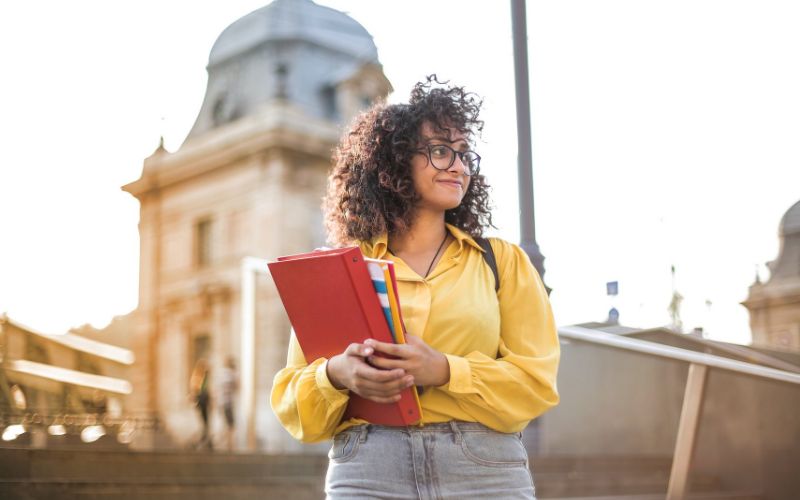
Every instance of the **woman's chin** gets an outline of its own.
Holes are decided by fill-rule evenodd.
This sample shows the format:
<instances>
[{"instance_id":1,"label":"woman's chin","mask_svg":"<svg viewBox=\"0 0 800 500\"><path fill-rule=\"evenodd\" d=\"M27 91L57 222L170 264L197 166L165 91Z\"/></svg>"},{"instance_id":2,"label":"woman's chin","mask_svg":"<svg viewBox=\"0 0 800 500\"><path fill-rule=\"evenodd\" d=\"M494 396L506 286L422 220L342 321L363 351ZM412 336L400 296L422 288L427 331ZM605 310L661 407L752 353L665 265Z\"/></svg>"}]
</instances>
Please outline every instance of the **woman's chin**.
<instances>
[{"instance_id":1,"label":"woman's chin","mask_svg":"<svg viewBox=\"0 0 800 500\"><path fill-rule=\"evenodd\" d=\"M435 211L436 212L442 212L454 209L460 206L462 199L461 197L438 197L432 201L431 199L420 202L418 206L419 209Z\"/></svg>"},{"instance_id":2,"label":"woman's chin","mask_svg":"<svg viewBox=\"0 0 800 500\"><path fill-rule=\"evenodd\" d=\"M440 210L442 211L446 211L455 209L459 207L460 205L461 200L458 200L458 202L452 203L444 203L440 205Z\"/></svg>"}]
</instances>

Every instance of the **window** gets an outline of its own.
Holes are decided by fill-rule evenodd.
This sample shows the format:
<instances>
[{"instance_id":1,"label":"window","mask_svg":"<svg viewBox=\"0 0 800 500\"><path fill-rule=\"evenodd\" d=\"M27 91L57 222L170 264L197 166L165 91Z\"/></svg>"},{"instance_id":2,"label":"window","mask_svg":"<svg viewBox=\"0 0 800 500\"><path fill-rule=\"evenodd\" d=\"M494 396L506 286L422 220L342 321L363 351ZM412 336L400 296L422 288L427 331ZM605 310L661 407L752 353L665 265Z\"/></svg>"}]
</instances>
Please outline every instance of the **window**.
<instances>
[{"instance_id":1,"label":"window","mask_svg":"<svg viewBox=\"0 0 800 500\"><path fill-rule=\"evenodd\" d=\"M327 119L335 120L339 118L339 113L336 101L336 89L331 86L327 86L322 89L321 94L324 114Z\"/></svg>"},{"instance_id":2,"label":"window","mask_svg":"<svg viewBox=\"0 0 800 500\"><path fill-rule=\"evenodd\" d=\"M27 336L26 341L26 359L29 361L46 364L50 364L48 351L44 345L31 336Z\"/></svg>"},{"instance_id":3,"label":"window","mask_svg":"<svg viewBox=\"0 0 800 500\"><path fill-rule=\"evenodd\" d=\"M366 95L362 95L361 98L361 107L364 109L368 108L372 105L373 101L374 100L370 97Z\"/></svg>"},{"instance_id":4,"label":"window","mask_svg":"<svg viewBox=\"0 0 800 500\"><path fill-rule=\"evenodd\" d=\"M204 267L210 264L212 259L211 249L212 241L212 227L211 220L207 219L204 219L197 222L195 226L195 260L197 267Z\"/></svg>"},{"instance_id":5,"label":"window","mask_svg":"<svg viewBox=\"0 0 800 500\"><path fill-rule=\"evenodd\" d=\"M230 97L223 93L216 100L212 108L212 113L211 115L214 126L219 126L235 120L239 115L238 108L233 103Z\"/></svg>"}]
</instances>

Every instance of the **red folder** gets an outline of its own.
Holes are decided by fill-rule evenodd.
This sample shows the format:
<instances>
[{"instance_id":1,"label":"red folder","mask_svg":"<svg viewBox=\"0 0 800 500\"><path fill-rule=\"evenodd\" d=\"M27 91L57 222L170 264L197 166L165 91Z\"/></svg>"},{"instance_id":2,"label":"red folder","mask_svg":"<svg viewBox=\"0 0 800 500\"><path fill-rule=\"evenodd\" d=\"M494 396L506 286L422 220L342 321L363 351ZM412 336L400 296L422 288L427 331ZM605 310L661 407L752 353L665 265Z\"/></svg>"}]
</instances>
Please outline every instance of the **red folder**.
<instances>
[{"instance_id":1,"label":"red folder","mask_svg":"<svg viewBox=\"0 0 800 500\"><path fill-rule=\"evenodd\" d=\"M362 343L368 337L383 342L394 342L362 255L358 246L282 257L268 266L307 362L311 363L320 357L329 358L342 352L352 343ZM422 419L415 386L402 391L399 402L386 404L374 402L351 392L344 418L359 418L375 424L394 426L414 425Z\"/></svg>"}]
</instances>

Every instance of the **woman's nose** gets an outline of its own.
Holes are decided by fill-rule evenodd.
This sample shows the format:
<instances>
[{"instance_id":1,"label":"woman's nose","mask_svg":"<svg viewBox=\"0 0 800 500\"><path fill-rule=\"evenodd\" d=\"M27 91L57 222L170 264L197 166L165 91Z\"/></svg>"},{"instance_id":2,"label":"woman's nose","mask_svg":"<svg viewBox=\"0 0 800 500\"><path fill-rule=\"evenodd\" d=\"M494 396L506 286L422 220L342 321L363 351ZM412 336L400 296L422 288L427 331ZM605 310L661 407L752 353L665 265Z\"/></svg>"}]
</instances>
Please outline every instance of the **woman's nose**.
<instances>
[{"instance_id":1,"label":"woman's nose","mask_svg":"<svg viewBox=\"0 0 800 500\"><path fill-rule=\"evenodd\" d=\"M459 154L455 154L454 160L448 171L453 171L453 169L457 169L455 171L465 174L468 174L468 169L466 165Z\"/></svg>"}]
</instances>

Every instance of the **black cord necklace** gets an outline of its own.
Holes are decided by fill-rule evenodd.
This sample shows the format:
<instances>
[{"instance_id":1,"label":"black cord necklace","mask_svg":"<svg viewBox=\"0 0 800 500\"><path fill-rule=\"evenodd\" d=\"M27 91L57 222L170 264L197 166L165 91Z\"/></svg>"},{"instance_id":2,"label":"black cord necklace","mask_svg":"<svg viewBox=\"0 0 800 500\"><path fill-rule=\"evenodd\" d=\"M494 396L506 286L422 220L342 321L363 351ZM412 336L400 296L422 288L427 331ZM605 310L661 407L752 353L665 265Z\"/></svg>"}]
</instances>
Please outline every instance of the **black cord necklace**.
<instances>
[{"instance_id":1,"label":"black cord necklace","mask_svg":"<svg viewBox=\"0 0 800 500\"><path fill-rule=\"evenodd\" d=\"M445 236L433 257L425 274L423 277L426 279L433 267L435 261L443 247L447 239L448 235L447 231L445 231ZM394 255L397 255L397 253L387 246L387 250Z\"/></svg>"},{"instance_id":2,"label":"black cord necklace","mask_svg":"<svg viewBox=\"0 0 800 500\"><path fill-rule=\"evenodd\" d=\"M437 250L423 278L427 278L431 271L435 261L439 254L447 239L448 234L446 230L445 232L445 236Z\"/></svg>"}]
</instances>

